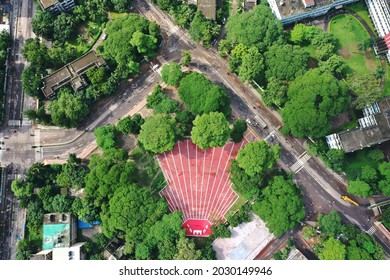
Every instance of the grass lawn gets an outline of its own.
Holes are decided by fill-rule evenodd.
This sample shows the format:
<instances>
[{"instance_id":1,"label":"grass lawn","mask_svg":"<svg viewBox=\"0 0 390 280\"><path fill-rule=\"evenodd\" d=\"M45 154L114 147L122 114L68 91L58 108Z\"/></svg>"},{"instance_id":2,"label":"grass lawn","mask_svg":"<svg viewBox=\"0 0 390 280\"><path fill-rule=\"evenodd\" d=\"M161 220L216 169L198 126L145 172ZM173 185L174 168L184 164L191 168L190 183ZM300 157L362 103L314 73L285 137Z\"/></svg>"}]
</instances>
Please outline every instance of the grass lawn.
<instances>
[{"instance_id":1,"label":"grass lawn","mask_svg":"<svg viewBox=\"0 0 390 280\"><path fill-rule=\"evenodd\" d=\"M383 97L390 96L390 67L388 63L387 62L386 71L386 81L384 89L382 93L382 95Z\"/></svg>"},{"instance_id":2,"label":"grass lawn","mask_svg":"<svg viewBox=\"0 0 390 280\"><path fill-rule=\"evenodd\" d=\"M367 72L374 73L380 64L380 60L375 56L372 50L359 51L358 47L360 43L362 43L370 38L368 33L360 23L351 15L343 14L344 15L339 15L333 18L329 26L329 31L335 36L338 41L337 46L339 55L341 55L348 63L349 69L346 70L344 74L355 72L362 75L367 74Z\"/></svg>"},{"instance_id":3,"label":"grass lawn","mask_svg":"<svg viewBox=\"0 0 390 280\"><path fill-rule=\"evenodd\" d=\"M166 186L166 182L163 174L155 157L149 155L145 153L138 147L137 147L131 151L131 158L135 161L137 166L139 170L139 178L138 183L143 186L149 187L152 191L157 193Z\"/></svg>"},{"instance_id":4,"label":"grass lawn","mask_svg":"<svg viewBox=\"0 0 390 280\"><path fill-rule=\"evenodd\" d=\"M232 206L229 210L225 215L225 218L228 219L232 215L239 209L240 209L242 205L244 205L247 200L241 195L239 194L238 193L239 197Z\"/></svg>"},{"instance_id":5,"label":"grass lawn","mask_svg":"<svg viewBox=\"0 0 390 280\"><path fill-rule=\"evenodd\" d=\"M109 18L112 20L114 20L123 16L125 16L129 14L127 13L122 13L110 12L109 14Z\"/></svg>"},{"instance_id":6,"label":"grass lawn","mask_svg":"<svg viewBox=\"0 0 390 280\"><path fill-rule=\"evenodd\" d=\"M346 8L354 12L360 16L369 26L372 31L376 33L376 30L371 20L366 4L363 2L356 2L358 3L351 4L346 6Z\"/></svg>"}]
</instances>

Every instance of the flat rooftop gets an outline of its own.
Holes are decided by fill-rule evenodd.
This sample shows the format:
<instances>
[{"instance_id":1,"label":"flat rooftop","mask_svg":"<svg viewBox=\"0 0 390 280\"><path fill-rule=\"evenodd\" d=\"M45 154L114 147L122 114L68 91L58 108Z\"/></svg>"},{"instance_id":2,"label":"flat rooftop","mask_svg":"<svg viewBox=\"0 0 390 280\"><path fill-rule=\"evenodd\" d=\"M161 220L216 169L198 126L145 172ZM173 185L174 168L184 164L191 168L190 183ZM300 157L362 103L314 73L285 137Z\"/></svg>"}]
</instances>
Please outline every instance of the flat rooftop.
<instances>
[{"instance_id":1,"label":"flat rooftop","mask_svg":"<svg viewBox=\"0 0 390 280\"><path fill-rule=\"evenodd\" d=\"M232 229L232 234L230 238L217 238L212 244L213 248L216 252L217 260L253 260L260 252L263 249L268 245L270 241L274 239L274 235L270 232L266 225L257 215L250 213L251 221L247 223L243 223Z\"/></svg>"},{"instance_id":2,"label":"flat rooftop","mask_svg":"<svg viewBox=\"0 0 390 280\"><path fill-rule=\"evenodd\" d=\"M333 4L334 0L306 0L306 4L308 5L312 5L313 1L315 3L313 7L307 7L306 9L303 0L275 0L277 6L280 14L282 18L289 16L295 15L296 14L300 14L304 12L314 10L327 5Z\"/></svg>"},{"instance_id":3,"label":"flat rooftop","mask_svg":"<svg viewBox=\"0 0 390 280\"><path fill-rule=\"evenodd\" d=\"M43 85L42 90L45 96L48 97L52 96L56 90L70 83L74 90L77 90L86 84L84 80L81 77L89 68L94 67L99 67L106 64L105 63L104 59L93 51L91 51L86 54L64 66L54 72L43 78Z\"/></svg>"},{"instance_id":4,"label":"flat rooftop","mask_svg":"<svg viewBox=\"0 0 390 280\"><path fill-rule=\"evenodd\" d=\"M58 0L39 0L42 6L45 10L50 7L58 3L60 1Z\"/></svg>"},{"instance_id":5,"label":"flat rooftop","mask_svg":"<svg viewBox=\"0 0 390 280\"><path fill-rule=\"evenodd\" d=\"M70 234L71 234L70 229L71 216L69 214L56 213L44 214L43 231L43 235L42 250L46 250L55 248L68 247L70 246L70 239L71 241Z\"/></svg>"},{"instance_id":6,"label":"flat rooftop","mask_svg":"<svg viewBox=\"0 0 390 280\"><path fill-rule=\"evenodd\" d=\"M390 98L385 98L377 102L382 113L373 116L376 118L377 125L376 126L365 128L358 128L351 130L339 133L340 141L341 139L342 146L345 152L350 152L384 142L390 139Z\"/></svg>"},{"instance_id":7,"label":"flat rooftop","mask_svg":"<svg viewBox=\"0 0 390 280\"><path fill-rule=\"evenodd\" d=\"M216 19L216 0L198 0L197 2L199 10L201 10L203 14L204 14L206 18L214 20Z\"/></svg>"}]
</instances>

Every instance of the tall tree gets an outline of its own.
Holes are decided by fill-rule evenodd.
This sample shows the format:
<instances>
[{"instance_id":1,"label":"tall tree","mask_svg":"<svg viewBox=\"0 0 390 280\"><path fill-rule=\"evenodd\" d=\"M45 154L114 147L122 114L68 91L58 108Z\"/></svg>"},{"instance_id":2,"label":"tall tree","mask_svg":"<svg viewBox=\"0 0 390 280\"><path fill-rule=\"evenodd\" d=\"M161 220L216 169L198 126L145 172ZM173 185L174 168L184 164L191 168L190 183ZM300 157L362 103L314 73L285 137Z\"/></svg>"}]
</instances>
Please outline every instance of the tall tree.
<instances>
[{"instance_id":1,"label":"tall tree","mask_svg":"<svg viewBox=\"0 0 390 280\"><path fill-rule=\"evenodd\" d=\"M230 135L231 131L229 127L229 123L223 113L215 112L211 112L208 114L204 114L200 116L197 116L193 122L194 126L191 132L191 139L196 145L202 149L206 149L212 147L217 147L224 146Z\"/></svg>"},{"instance_id":2,"label":"tall tree","mask_svg":"<svg viewBox=\"0 0 390 280\"><path fill-rule=\"evenodd\" d=\"M163 66L161 71L162 79L165 83L171 86L177 86L179 83L183 75L183 73L179 64L175 62L173 62L169 64L166 64Z\"/></svg>"},{"instance_id":3,"label":"tall tree","mask_svg":"<svg viewBox=\"0 0 390 280\"><path fill-rule=\"evenodd\" d=\"M328 133L330 126L330 118L345 110L349 100L349 96L346 87L331 75L326 73L322 73L317 69L309 71L304 75L297 78L291 85L288 91L289 100L282 111L283 120L286 127L290 130L293 135L300 137L322 137Z\"/></svg>"},{"instance_id":4,"label":"tall tree","mask_svg":"<svg viewBox=\"0 0 390 280\"><path fill-rule=\"evenodd\" d=\"M355 195L365 197L369 196L373 194L373 192L369 184L359 180L355 180L357 181L350 181L347 190L348 192Z\"/></svg>"},{"instance_id":5,"label":"tall tree","mask_svg":"<svg viewBox=\"0 0 390 280\"><path fill-rule=\"evenodd\" d=\"M241 43L249 47L256 46L259 50L262 54L270 45L278 42L282 42L283 27L280 21L276 19L269 6L265 4L260 4L250 11L245 13L237 13L230 17L226 25L227 33L227 41Z\"/></svg>"},{"instance_id":6,"label":"tall tree","mask_svg":"<svg viewBox=\"0 0 390 280\"><path fill-rule=\"evenodd\" d=\"M320 248L319 250L318 248L318 255L321 261L322 260L345 260L346 256L346 246L339 241L332 237L321 243Z\"/></svg>"},{"instance_id":7,"label":"tall tree","mask_svg":"<svg viewBox=\"0 0 390 280\"><path fill-rule=\"evenodd\" d=\"M251 81L253 80L258 81L262 81L264 76L264 59L261 53L260 54L256 47L251 47L248 51L243 57L242 59L242 63L239 68L238 71L239 76L241 80L246 81Z\"/></svg>"},{"instance_id":8,"label":"tall tree","mask_svg":"<svg viewBox=\"0 0 390 280\"><path fill-rule=\"evenodd\" d=\"M295 227L305 216L305 211L303 203L301 199L301 190L291 180L287 180L280 176L275 176L266 188L263 189L262 194L262 199L256 201L253 205L253 210L255 214L259 215L260 218L266 222L267 226L275 236L279 236Z\"/></svg>"},{"instance_id":9,"label":"tall tree","mask_svg":"<svg viewBox=\"0 0 390 280\"><path fill-rule=\"evenodd\" d=\"M231 111L230 104L230 100L225 90L217 85L213 85L203 74L192 72L184 77L181 81L178 91L180 97L189 107L191 112L198 115L199 114L209 113L215 111L223 112L225 115L229 115Z\"/></svg>"},{"instance_id":10,"label":"tall tree","mask_svg":"<svg viewBox=\"0 0 390 280\"><path fill-rule=\"evenodd\" d=\"M175 120L167 116L161 115L156 115L150 117L146 119L144 124L141 126L141 130L139 134L139 140L143 145L145 149L153 152L154 153L162 153L167 151L172 150L176 142L175 127L176 123Z\"/></svg>"},{"instance_id":11,"label":"tall tree","mask_svg":"<svg viewBox=\"0 0 390 280\"><path fill-rule=\"evenodd\" d=\"M190 24L189 33L191 37L194 41L203 43L208 48L211 44L213 39L219 32L220 27L217 25L212 21L206 18L201 11L197 11L191 23Z\"/></svg>"},{"instance_id":12,"label":"tall tree","mask_svg":"<svg viewBox=\"0 0 390 280\"><path fill-rule=\"evenodd\" d=\"M341 233L342 233L345 228L342 224L341 221L341 217L337 212L333 210L327 215L319 214L318 219L318 221L321 231L322 234L328 235L335 238Z\"/></svg>"},{"instance_id":13,"label":"tall tree","mask_svg":"<svg viewBox=\"0 0 390 280\"><path fill-rule=\"evenodd\" d=\"M381 94L379 87L379 80L375 78L375 76L371 74L361 75L356 74L352 74L347 77L347 82L350 88L354 93L356 95L356 99L354 101L355 108L360 109L364 108L365 105L372 103L376 101L380 98Z\"/></svg>"},{"instance_id":14,"label":"tall tree","mask_svg":"<svg viewBox=\"0 0 390 280\"><path fill-rule=\"evenodd\" d=\"M237 161L239 166L250 176L254 176L258 174L265 174L268 170L274 166L279 157L279 146L270 147L265 141L261 140L261 141L249 143L245 145L242 149L240 149L237 155Z\"/></svg>"},{"instance_id":15,"label":"tall tree","mask_svg":"<svg viewBox=\"0 0 390 280\"><path fill-rule=\"evenodd\" d=\"M267 80L272 77L281 80L293 81L296 77L301 76L307 71L309 55L306 51L298 46L294 46L287 44L281 45L272 45L269 49L265 54L265 60L267 68L266 73Z\"/></svg>"},{"instance_id":16,"label":"tall tree","mask_svg":"<svg viewBox=\"0 0 390 280\"><path fill-rule=\"evenodd\" d=\"M58 99L53 101L49 106L50 111L53 123L58 126L69 128L76 127L78 123L86 117L89 113L89 108L81 96L73 93L67 88L63 88L59 90Z\"/></svg>"},{"instance_id":17,"label":"tall tree","mask_svg":"<svg viewBox=\"0 0 390 280\"><path fill-rule=\"evenodd\" d=\"M117 131L115 126L111 125L109 126L103 126L99 127L94 130L94 134L96 138L97 145L103 149L104 150L113 149L111 148L116 148L119 142L118 131Z\"/></svg>"}]
</instances>

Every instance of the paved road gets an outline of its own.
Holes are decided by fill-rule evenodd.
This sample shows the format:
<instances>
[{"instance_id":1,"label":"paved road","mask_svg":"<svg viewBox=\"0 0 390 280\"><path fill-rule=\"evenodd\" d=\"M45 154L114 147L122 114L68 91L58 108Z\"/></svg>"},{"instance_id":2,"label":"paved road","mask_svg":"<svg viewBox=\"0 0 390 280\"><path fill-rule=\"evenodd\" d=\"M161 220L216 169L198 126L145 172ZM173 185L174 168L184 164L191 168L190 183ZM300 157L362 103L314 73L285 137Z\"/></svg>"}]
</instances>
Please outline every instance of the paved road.
<instances>
[{"instance_id":1,"label":"paved road","mask_svg":"<svg viewBox=\"0 0 390 280\"><path fill-rule=\"evenodd\" d=\"M271 132L277 135L277 140L282 146L280 166L297 173L295 179L304 191L304 199L308 215L307 219L314 218L318 212L328 213L332 208L340 211L345 219L359 226L364 230L368 230L372 225L372 212L363 207L357 208L339 199L346 189L342 179L336 176L320 164L317 159L306 156L306 150L303 144L305 140L282 136L278 131L282 123L279 115L262 104L259 94L251 86L241 84L235 75L229 74L227 62L218 56L215 49L206 49L193 43L189 38L187 32L175 26L170 17L145 0L139 0L134 3L138 10L148 18L159 23L162 30L166 35L163 49L158 58L160 64L180 60L180 53L185 50L191 50L193 59L192 67L205 73L208 78L226 88L233 101L232 107L238 117L245 119L250 118L257 114L262 116L268 124L269 129L265 130L254 127L250 127L259 138L266 138ZM7 130L3 133L8 134L9 140L5 140L11 150L2 154L2 162L14 162L14 166L19 168L19 172L23 172L23 168L28 167L33 161L42 161L46 159L66 159L69 153L81 153L94 139L92 132L94 128L102 125L114 123L145 98L160 78L158 74L149 69L145 71L137 78L130 82L124 83L122 89L116 94L103 99L97 103L88 119L77 129L66 131L60 129L54 131L41 129L32 131L28 123L16 130ZM375 232L375 236L384 244L386 251L390 254L390 249L381 235Z\"/></svg>"}]
</instances>

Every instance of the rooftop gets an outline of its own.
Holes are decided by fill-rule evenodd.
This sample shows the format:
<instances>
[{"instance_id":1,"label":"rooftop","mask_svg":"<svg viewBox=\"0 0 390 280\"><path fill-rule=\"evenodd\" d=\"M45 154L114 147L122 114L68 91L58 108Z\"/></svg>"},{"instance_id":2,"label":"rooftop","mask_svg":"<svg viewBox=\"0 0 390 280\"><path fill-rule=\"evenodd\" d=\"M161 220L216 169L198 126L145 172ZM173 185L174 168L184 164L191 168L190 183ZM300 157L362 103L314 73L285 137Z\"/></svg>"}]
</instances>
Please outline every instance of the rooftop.
<instances>
[{"instance_id":1,"label":"rooftop","mask_svg":"<svg viewBox=\"0 0 390 280\"><path fill-rule=\"evenodd\" d=\"M385 98L377 102L381 112L371 116L375 118L376 124L374 124L365 128L360 127L355 129L339 133L338 135L340 139L342 147L345 152L350 152L384 142L390 139L390 98Z\"/></svg>"},{"instance_id":2,"label":"rooftop","mask_svg":"<svg viewBox=\"0 0 390 280\"><path fill-rule=\"evenodd\" d=\"M314 10L327 5L333 4L334 0L274 0L276 3L276 5L282 18L285 17L293 15L302 13L308 11Z\"/></svg>"},{"instance_id":3,"label":"rooftop","mask_svg":"<svg viewBox=\"0 0 390 280\"><path fill-rule=\"evenodd\" d=\"M197 3L198 7L202 12L205 16L206 18L214 20L216 19L216 0L197 0Z\"/></svg>"},{"instance_id":4,"label":"rooftop","mask_svg":"<svg viewBox=\"0 0 390 280\"><path fill-rule=\"evenodd\" d=\"M52 96L56 90L70 83L73 89L77 90L81 88L86 85L85 80L81 77L89 68L94 67L99 67L106 64L105 63L104 59L93 51L91 51L86 54L68 64L45 77L44 76L42 90L45 96L48 97Z\"/></svg>"},{"instance_id":5,"label":"rooftop","mask_svg":"<svg viewBox=\"0 0 390 280\"><path fill-rule=\"evenodd\" d=\"M69 247L71 242L71 232L70 228L71 218L70 214L54 213L44 215L43 230L43 237L42 250L46 250L56 248L65 247Z\"/></svg>"},{"instance_id":6,"label":"rooftop","mask_svg":"<svg viewBox=\"0 0 390 280\"><path fill-rule=\"evenodd\" d=\"M50 7L58 3L59 2L61 1L57 0L40 0L40 2L42 6L45 10L49 7Z\"/></svg>"}]
</instances>

